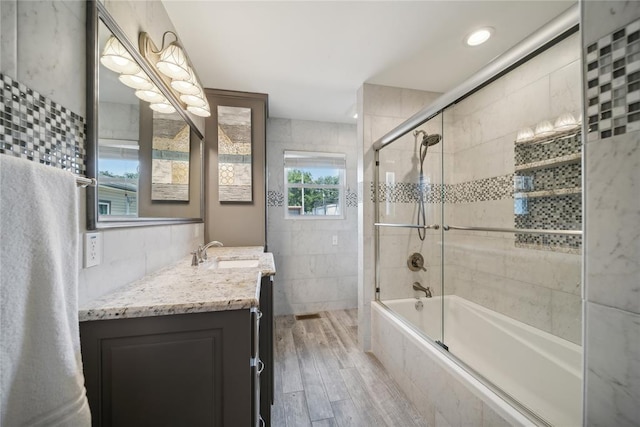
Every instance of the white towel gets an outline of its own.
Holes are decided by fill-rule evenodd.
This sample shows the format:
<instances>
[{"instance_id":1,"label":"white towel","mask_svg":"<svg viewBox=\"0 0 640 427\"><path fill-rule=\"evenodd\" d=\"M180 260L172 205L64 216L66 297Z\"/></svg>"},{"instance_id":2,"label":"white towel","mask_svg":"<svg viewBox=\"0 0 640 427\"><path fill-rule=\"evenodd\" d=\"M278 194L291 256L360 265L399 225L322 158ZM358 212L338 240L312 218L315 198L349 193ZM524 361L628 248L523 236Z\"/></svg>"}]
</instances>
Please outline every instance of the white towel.
<instances>
[{"instance_id":1,"label":"white towel","mask_svg":"<svg viewBox=\"0 0 640 427\"><path fill-rule=\"evenodd\" d=\"M85 392L80 349L77 301L78 275L78 221L77 190L74 176L69 172L0 154L0 402L0 423L1 427L28 426L90 426L91 418Z\"/></svg>"}]
</instances>

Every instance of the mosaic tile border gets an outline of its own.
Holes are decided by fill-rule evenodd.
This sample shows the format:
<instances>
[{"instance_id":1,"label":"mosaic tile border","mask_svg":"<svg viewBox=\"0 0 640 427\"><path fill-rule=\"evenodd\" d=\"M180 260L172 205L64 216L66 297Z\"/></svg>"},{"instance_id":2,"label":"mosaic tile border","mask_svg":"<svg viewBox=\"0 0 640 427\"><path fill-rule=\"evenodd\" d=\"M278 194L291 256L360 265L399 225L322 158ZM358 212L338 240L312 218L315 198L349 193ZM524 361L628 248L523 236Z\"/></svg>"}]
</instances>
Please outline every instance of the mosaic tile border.
<instances>
[{"instance_id":1,"label":"mosaic tile border","mask_svg":"<svg viewBox=\"0 0 640 427\"><path fill-rule=\"evenodd\" d=\"M4 74L0 74L0 136L0 154L11 155L70 171L76 174L84 175L86 171L86 127L84 118Z\"/></svg>"},{"instance_id":2,"label":"mosaic tile border","mask_svg":"<svg viewBox=\"0 0 640 427\"><path fill-rule=\"evenodd\" d=\"M284 207L284 193L280 191L268 190L267 193L267 207ZM346 190L345 195L346 208L353 208L358 206L358 194L349 190Z\"/></svg>"},{"instance_id":3,"label":"mosaic tile border","mask_svg":"<svg viewBox=\"0 0 640 427\"><path fill-rule=\"evenodd\" d=\"M513 198L514 190L514 173L506 175L482 179L455 184L425 184L426 203L440 203L444 199L444 203L472 203L482 201L492 201ZM420 200L421 190L420 184L403 182L394 184L379 183L380 202L396 203L415 203ZM370 182L370 200L375 203L375 184Z\"/></svg>"},{"instance_id":4,"label":"mosaic tile border","mask_svg":"<svg viewBox=\"0 0 640 427\"><path fill-rule=\"evenodd\" d=\"M640 130L640 20L637 20L587 46L585 54L586 59L587 93L588 106L587 113L589 128L588 140L608 138L612 136Z\"/></svg>"}]
</instances>

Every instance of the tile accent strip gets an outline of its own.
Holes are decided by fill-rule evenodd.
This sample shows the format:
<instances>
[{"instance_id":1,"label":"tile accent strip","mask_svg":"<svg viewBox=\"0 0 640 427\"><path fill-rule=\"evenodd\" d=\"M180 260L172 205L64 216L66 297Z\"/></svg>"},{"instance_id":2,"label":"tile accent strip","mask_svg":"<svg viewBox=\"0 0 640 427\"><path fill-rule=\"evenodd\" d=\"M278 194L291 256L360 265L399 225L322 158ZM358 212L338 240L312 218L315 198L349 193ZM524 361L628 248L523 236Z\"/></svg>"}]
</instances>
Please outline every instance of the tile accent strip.
<instances>
[{"instance_id":1,"label":"tile accent strip","mask_svg":"<svg viewBox=\"0 0 640 427\"><path fill-rule=\"evenodd\" d=\"M85 121L83 117L54 102L4 74L0 74L0 137L0 154L11 155L70 171L76 174L84 175L86 170L86 136Z\"/></svg>"},{"instance_id":2,"label":"tile accent strip","mask_svg":"<svg viewBox=\"0 0 640 427\"><path fill-rule=\"evenodd\" d=\"M269 190L267 193L267 207L284 207L284 196L283 192L279 191ZM346 207L349 208L358 207L358 194L349 190L346 190L345 195Z\"/></svg>"},{"instance_id":3,"label":"tile accent strip","mask_svg":"<svg viewBox=\"0 0 640 427\"><path fill-rule=\"evenodd\" d=\"M444 203L471 203L481 201L487 201L507 199L513 197L513 173L501 176L487 178L455 184L425 184L426 203L439 203L444 199ZM420 184L402 182L390 185L383 183L379 184L380 202L405 203L417 203L420 199ZM370 185L370 200L375 202L375 189L373 181Z\"/></svg>"},{"instance_id":4,"label":"tile accent strip","mask_svg":"<svg viewBox=\"0 0 640 427\"><path fill-rule=\"evenodd\" d=\"M587 112L589 128L588 140L603 139L629 132L640 130L640 20L636 20L630 24L604 37L587 47L585 53L588 107Z\"/></svg>"}]
</instances>

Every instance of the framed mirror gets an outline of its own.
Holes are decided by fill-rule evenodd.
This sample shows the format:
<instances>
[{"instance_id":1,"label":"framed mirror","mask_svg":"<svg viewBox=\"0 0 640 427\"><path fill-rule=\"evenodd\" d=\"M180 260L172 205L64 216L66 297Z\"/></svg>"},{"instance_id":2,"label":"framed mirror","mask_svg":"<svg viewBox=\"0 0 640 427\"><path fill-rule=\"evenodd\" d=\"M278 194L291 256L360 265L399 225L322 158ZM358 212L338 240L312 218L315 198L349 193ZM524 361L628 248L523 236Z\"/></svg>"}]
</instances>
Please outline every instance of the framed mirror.
<instances>
[{"instance_id":1,"label":"framed mirror","mask_svg":"<svg viewBox=\"0 0 640 427\"><path fill-rule=\"evenodd\" d=\"M176 223L203 222L203 137L162 79L157 76L100 2L87 2L88 61L87 144L87 175L97 179L97 185L87 189L87 228L91 229Z\"/></svg>"}]
</instances>

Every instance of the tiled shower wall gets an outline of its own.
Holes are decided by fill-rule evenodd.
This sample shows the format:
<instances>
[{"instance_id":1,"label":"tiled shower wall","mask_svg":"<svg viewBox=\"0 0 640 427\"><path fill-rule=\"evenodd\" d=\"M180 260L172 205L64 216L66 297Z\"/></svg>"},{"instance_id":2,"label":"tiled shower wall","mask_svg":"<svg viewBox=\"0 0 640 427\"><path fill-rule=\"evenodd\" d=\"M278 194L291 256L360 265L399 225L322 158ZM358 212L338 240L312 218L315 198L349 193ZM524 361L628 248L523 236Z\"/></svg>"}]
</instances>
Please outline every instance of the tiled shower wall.
<instances>
[{"instance_id":1,"label":"tiled shower wall","mask_svg":"<svg viewBox=\"0 0 640 427\"><path fill-rule=\"evenodd\" d=\"M42 161L56 167L71 168L74 172L83 173L86 142L84 132L86 87L85 82L85 2L18 1L4 0L0 2L1 19L0 32L0 73L2 77L2 89L0 143L1 155L18 155L28 161ZM112 229L103 231L103 261L101 265L79 271L79 292L80 302L96 297L124 285L183 257L204 240L202 223L129 229ZM164 31L170 27L156 28L159 22L168 22L166 12L159 2L138 2L118 1L116 5L122 12L119 16L120 25L135 30L136 37L139 27L149 31ZM85 232L85 190L79 189L79 233Z\"/></svg>"},{"instance_id":2,"label":"tiled shower wall","mask_svg":"<svg viewBox=\"0 0 640 427\"><path fill-rule=\"evenodd\" d=\"M446 111L444 117L451 116L444 132L452 146L454 162L446 177L452 184L513 174L515 169L515 141L518 130L527 127L533 128L544 119L552 122L563 113L580 114L580 34L575 33ZM445 233L445 286L451 283L451 292L515 319L575 343L581 344L581 258L579 254L534 250L530 248L514 246L514 235L510 233L491 233L458 231ZM512 228L518 224L513 195L469 203L455 203L445 207L445 220L452 225ZM528 215L529 219L536 214L541 228L560 228L563 212L580 212L580 194L573 203L560 197ZM540 178L535 185L545 185ZM533 222L531 228L539 228ZM542 224L547 217L548 224Z\"/></svg>"},{"instance_id":3,"label":"tiled shower wall","mask_svg":"<svg viewBox=\"0 0 640 427\"><path fill-rule=\"evenodd\" d=\"M357 109L360 113L358 119L357 131L358 149L358 223L363 225L358 230L358 289L359 343L363 349L370 349L370 336L371 302L374 298L375 268L374 233L374 205L369 195L374 172L374 151L372 147L374 142L396 126L436 99L441 94L437 93L368 84L364 84L358 91ZM411 147L408 153L397 153L404 162L414 156L413 138L410 134L402 138L405 140L404 146ZM410 168L398 165L399 171L396 177L396 182L402 182L400 173L406 174ZM390 252L403 257L406 266L405 249ZM410 287L412 282L407 285L403 279L403 285Z\"/></svg>"},{"instance_id":4,"label":"tiled shower wall","mask_svg":"<svg viewBox=\"0 0 640 427\"><path fill-rule=\"evenodd\" d=\"M552 120L568 111L577 117L580 112L580 35L574 34L530 61L450 108L421 127L429 133L443 133L442 143L429 148L425 165L427 180L427 224L440 223L441 207L437 202L441 192L444 196L444 223L448 225L511 228L517 225L514 203L515 139L519 128L533 127L542 120ZM534 250L529 247L517 247L514 234L455 231L445 232L443 245L440 231L428 230L425 242L418 241L416 230L381 229L381 298L404 298L416 295L411 286L414 280L431 287L434 293L456 294L528 324L576 343L581 343L581 262L579 250L559 252ZM419 161L413 135L408 135L380 151L382 197L380 204L381 222L416 223ZM562 228L563 221L580 230L581 218L577 223L573 215L581 212L581 194L557 198L548 205L531 203L530 207L541 228ZM425 258L428 272L410 272L405 259L413 252L420 252ZM537 176L536 181L540 188L556 185L554 179L569 181L559 172L552 180ZM440 255L443 246L445 258L445 287L441 289ZM550 146L531 151L530 156L542 155ZM393 172L396 184L384 182L388 172ZM548 239L543 242L550 246L568 245ZM520 226L536 229L538 224L521 222ZM444 167L444 185L438 180ZM572 169L566 176L575 176ZM577 182L581 180L578 169Z\"/></svg>"},{"instance_id":5,"label":"tiled shower wall","mask_svg":"<svg viewBox=\"0 0 640 427\"><path fill-rule=\"evenodd\" d=\"M585 148L585 164L587 180L585 191L586 206L585 279L585 389L585 426L637 426L640 421L640 306L640 202L638 187L640 180L640 130L638 126L639 88L637 84L640 54L640 3L616 1L586 1L582 3L585 107L590 127Z\"/></svg>"}]
</instances>

